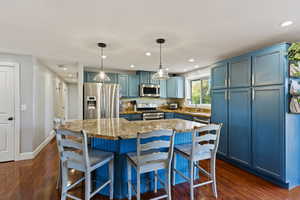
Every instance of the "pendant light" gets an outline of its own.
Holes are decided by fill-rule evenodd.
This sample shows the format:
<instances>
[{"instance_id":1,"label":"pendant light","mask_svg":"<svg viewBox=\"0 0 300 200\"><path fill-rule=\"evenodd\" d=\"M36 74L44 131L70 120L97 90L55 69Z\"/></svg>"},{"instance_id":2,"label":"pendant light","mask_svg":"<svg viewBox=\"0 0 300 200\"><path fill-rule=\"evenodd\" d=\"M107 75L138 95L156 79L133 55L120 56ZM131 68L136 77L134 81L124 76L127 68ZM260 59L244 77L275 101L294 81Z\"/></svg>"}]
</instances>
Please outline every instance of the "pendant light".
<instances>
[{"instance_id":1,"label":"pendant light","mask_svg":"<svg viewBox=\"0 0 300 200\"><path fill-rule=\"evenodd\" d=\"M100 56L101 61L101 65L100 72L95 76L93 80L98 82L102 82L101 83L110 81L110 79L104 71L103 60L104 59L103 52L103 48L107 47L106 46L106 44L104 43L98 43L98 47L102 48L101 49L101 56L100 54L101 58Z\"/></svg>"},{"instance_id":2,"label":"pendant light","mask_svg":"<svg viewBox=\"0 0 300 200\"><path fill-rule=\"evenodd\" d=\"M165 39L161 38L157 39L156 41L160 46L160 62L158 71L152 76L152 79L155 80L167 80L169 77L167 70L162 68L162 44L165 43Z\"/></svg>"}]
</instances>

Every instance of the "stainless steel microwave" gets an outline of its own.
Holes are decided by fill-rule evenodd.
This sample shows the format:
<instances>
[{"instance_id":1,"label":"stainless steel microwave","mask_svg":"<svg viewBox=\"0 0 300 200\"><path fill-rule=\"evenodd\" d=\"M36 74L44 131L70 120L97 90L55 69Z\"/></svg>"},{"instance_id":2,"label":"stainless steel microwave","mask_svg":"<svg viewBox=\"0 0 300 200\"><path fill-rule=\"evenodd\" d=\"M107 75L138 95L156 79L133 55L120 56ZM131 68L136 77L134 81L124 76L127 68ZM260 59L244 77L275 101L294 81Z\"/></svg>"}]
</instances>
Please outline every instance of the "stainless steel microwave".
<instances>
[{"instance_id":1,"label":"stainless steel microwave","mask_svg":"<svg viewBox=\"0 0 300 200\"><path fill-rule=\"evenodd\" d=\"M141 84L140 87L140 96L143 97L160 97L160 86L155 84Z\"/></svg>"}]
</instances>

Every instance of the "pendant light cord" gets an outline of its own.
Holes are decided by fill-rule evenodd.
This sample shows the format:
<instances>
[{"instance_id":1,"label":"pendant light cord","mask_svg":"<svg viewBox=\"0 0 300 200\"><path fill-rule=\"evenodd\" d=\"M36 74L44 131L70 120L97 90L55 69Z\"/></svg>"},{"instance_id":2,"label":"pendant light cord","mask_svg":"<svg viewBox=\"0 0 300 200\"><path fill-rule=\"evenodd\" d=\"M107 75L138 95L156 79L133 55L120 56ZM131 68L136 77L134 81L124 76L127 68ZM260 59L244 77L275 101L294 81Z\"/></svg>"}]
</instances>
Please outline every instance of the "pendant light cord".
<instances>
[{"instance_id":1,"label":"pendant light cord","mask_svg":"<svg viewBox=\"0 0 300 200\"><path fill-rule=\"evenodd\" d=\"M162 69L162 44L160 42L160 62L159 69Z\"/></svg>"},{"instance_id":2,"label":"pendant light cord","mask_svg":"<svg viewBox=\"0 0 300 200\"><path fill-rule=\"evenodd\" d=\"M104 71L103 64L103 47L101 47L101 70Z\"/></svg>"}]
</instances>

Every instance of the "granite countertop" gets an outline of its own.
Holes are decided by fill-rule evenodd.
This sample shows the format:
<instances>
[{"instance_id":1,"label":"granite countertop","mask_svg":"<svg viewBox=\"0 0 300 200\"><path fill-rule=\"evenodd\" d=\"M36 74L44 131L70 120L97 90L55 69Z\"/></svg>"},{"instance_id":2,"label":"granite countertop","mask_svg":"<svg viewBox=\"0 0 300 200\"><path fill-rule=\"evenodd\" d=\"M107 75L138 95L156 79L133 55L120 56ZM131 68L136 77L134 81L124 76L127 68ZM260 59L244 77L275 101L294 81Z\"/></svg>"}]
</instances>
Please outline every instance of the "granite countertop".
<instances>
[{"instance_id":1,"label":"granite countertop","mask_svg":"<svg viewBox=\"0 0 300 200\"><path fill-rule=\"evenodd\" d=\"M78 132L84 129L89 137L96 137L113 140L124 139L136 138L137 133L143 133L150 132L154 130L169 129L173 129L177 132L185 132L192 131L194 128L203 126L206 124L179 119L166 119L160 120L138 121L129 121L125 119L121 118L113 118L109 119L105 119L85 120L76 120L71 122L67 122L59 128L65 130Z\"/></svg>"},{"instance_id":2,"label":"granite countertop","mask_svg":"<svg viewBox=\"0 0 300 200\"><path fill-rule=\"evenodd\" d=\"M191 112L191 111L176 109L178 110L163 109L159 109L159 111L166 112L170 112L183 114L190 115L196 117L205 117L209 118L211 117L211 113L205 112ZM125 112L120 112L120 114L140 114L143 112L137 111L123 111Z\"/></svg>"}]
</instances>

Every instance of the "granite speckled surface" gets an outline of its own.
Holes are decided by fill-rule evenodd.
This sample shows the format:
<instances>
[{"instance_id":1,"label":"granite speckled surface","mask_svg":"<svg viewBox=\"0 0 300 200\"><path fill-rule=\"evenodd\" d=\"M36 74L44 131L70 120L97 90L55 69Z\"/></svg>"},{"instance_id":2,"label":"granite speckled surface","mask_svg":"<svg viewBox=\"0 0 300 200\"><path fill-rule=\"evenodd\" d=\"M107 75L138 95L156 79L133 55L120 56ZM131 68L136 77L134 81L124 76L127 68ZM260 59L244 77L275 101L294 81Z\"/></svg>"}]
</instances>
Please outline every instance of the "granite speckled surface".
<instances>
[{"instance_id":1,"label":"granite speckled surface","mask_svg":"<svg viewBox=\"0 0 300 200\"><path fill-rule=\"evenodd\" d=\"M154 130L169 129L173 129L177 132L187 132L192 130L197 127L206 126L203 124L196 122L179 119L164 119L160 120L138 121L129 121L125 119L121 118L113 118L111 119L106 119L84 120L76 120L71 122L67 122L59 128L62 129L77 132L82 130L86 131L89 137L96 137L114 140L136 138L138 133L143 133L150 132Z\"/></svg>"}]
</instances>

